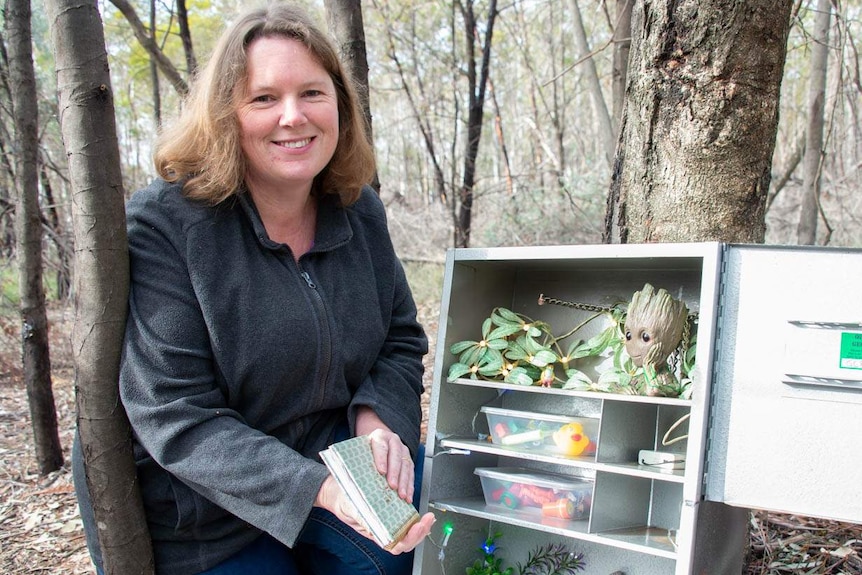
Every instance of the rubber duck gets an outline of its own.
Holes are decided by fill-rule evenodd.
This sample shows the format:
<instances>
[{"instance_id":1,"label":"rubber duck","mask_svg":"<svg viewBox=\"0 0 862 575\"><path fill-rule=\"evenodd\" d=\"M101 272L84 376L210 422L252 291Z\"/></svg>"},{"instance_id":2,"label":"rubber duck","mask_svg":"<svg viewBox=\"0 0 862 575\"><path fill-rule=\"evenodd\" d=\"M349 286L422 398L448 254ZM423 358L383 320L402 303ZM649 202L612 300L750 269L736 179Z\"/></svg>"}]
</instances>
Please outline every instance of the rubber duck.
<instances>
[{"instance_id":1,"label":"rubber duck","mask_svg":"<svg viewBox=\"0 0 862 575\"><path fill-rule=\"evenodd\" d=\"M572 422L564 425L553 433L553 439L560 452L566 455L573 456L577 456L583 454L591 444L589 437L584 433L583 424L576 422Z\"/></svg>"}]
</instances>

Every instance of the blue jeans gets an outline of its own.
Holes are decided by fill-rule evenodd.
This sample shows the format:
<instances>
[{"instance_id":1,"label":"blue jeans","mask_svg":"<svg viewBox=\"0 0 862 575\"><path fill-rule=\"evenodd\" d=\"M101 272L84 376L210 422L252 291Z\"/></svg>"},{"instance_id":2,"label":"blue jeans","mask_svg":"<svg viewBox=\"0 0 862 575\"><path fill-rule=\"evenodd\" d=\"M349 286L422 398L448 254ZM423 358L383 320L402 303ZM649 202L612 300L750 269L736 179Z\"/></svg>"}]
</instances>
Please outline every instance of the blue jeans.
<instances>
[{"instance_id":1,"label":"blue jeans","mask_svg":"<svg viewBox=\"0 0 862 575\"><path fill-rule=\"evenodd\" d=\"M412 572L413 552L397 555L392 555L339 520L331 513L321 508L314 507L293 549L289 549L267 534L263 534L254 542L229 559L199 575L408 575ZM414 506L418 506L424 456L424 446L420 445L419 452L415 463Z\"/></svg>"}]
</instances>

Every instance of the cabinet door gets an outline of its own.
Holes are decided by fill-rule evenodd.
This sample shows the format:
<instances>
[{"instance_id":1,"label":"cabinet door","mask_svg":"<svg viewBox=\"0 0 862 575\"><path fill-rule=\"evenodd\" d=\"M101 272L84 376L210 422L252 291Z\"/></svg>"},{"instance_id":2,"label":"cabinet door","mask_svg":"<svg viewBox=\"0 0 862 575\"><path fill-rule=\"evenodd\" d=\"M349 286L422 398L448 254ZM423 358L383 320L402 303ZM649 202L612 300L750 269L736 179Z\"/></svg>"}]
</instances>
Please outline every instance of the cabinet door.
<instances>
[{"instance_id":1,"label":"cabinet door","mask_svg":"<svg viewBox=\"0 0 862 575\"><path fill-rule=\"evenodd\" d=\"M725 250L714 365L713 400L707 457L706 498L730 504L862 523L862 498L858 497L862 471L862 335L862 252L855 250L753 246L728 246Z\"/></svg>"}]
</instances>

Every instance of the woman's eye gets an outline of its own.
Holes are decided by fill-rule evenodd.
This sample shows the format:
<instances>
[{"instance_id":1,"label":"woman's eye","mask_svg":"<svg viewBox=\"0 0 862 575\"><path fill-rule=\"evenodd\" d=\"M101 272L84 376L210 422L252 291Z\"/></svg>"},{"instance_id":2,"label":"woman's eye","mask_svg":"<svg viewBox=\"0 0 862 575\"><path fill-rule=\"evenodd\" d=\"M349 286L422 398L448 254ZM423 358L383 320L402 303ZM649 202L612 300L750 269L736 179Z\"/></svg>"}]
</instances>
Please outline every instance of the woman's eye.
<instances>
[{"instance_id":1,"label":"woman's eye","mask_svg":"<svg viewBox=\"0 0 862 575\"><path fill-rule=\"evenodd\" d=\"M254 102L268 102L272 100L273 98L269 95L264 94L266 95L260 95L256 96L251 100Z\"/></svg>"},{"instance_id":2,"label":"woman's eye","mask_svg":"<svg viewBox=\"0 0 862 575\"><path fill-rule=\"evenodd\" d=\"M304 94L305 96L310 97L317 97L322 96L323 92L319 90L307 90Z\"/></svg>"}]
</instances>

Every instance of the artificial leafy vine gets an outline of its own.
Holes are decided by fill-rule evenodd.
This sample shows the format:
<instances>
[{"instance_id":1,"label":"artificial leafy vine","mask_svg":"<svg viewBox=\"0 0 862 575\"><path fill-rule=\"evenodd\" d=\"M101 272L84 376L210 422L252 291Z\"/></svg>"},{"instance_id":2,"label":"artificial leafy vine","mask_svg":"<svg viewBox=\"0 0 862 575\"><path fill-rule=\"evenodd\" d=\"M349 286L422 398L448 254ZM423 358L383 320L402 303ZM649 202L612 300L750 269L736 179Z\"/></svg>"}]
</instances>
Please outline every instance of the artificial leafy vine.
<instances>
[{"instance_id":1,"label":"artificial leafy vine","mask_svg":"<svg viewBox=\"0 0 862 575\"><path fill-rule=\"evenodd\" d=\"M502 307L494 308L490 316L482 324L481 339L460 341L451 346L450 351L459 358L449 368L448 376L449 380L463 377L505 382L524 386L537 385L567 389L632 394L644 394L653 366L637 367L626 352L624 342L624 329L626 310L622 304L610 307L598 309L595 313L569 332L555 337L548 322L536 321L524 315ZM687 341L685 351L672 359L679 362L679 378L662 385L658 393L663 396L690 398L691 390L690 374L695 362L696 334L692 334ZM578 367L578 360L589 357L608 357L611 365L600 373L596 382ZM584 325L600 317L606 318L608 325L604 330L586 340L572 338ZM571 339L564 347L564 340Z\"/></svg>"}]
</instances>

